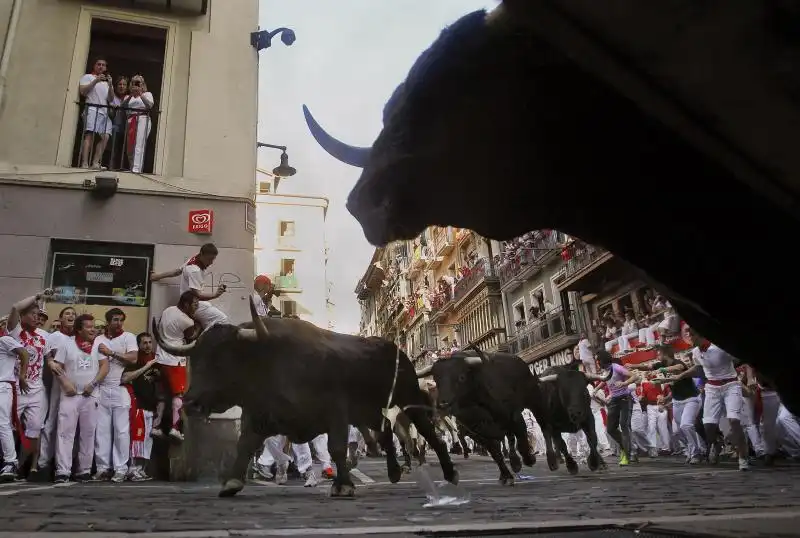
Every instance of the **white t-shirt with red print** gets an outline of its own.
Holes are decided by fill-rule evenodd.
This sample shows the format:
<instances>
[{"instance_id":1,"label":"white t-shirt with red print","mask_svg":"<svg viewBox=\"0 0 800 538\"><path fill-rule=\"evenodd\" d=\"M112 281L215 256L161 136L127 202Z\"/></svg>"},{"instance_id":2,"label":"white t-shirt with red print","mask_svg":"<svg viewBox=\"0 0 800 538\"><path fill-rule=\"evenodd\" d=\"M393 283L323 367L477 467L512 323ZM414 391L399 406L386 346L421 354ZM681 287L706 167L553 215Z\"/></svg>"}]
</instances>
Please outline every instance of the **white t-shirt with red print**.
<instances>
[{"instance_id":1,"label":"white t-shirt with red print","mask_svg":"<svg viewBox=\"0 0 800 538\"><path fill-rule=\"evenodd\" d=\"M22 345L26 350L29 356L27 368L26 378L29 388L29 392L35 392L44 388L43 377L44 357L50 350L47 338L49 333L37 328L32 331L24 330L21 324L17 324L17 326L9 332L9 335ZM15 376L19 375L19 362L18 360L15 369Z\"/></svg>"},{"instance_id":2,"label":"white t-shirt with red print","mask_svg":"<svg viewBox=\"0 0 800 538\"><path fill-rule=\"evenodd\" d=\"M18 363L18 356L15 351L24 347L19 342L10 336L0 336L0 382L9 382L16 383L17 379Z\"/></svg>"}]
</instances>

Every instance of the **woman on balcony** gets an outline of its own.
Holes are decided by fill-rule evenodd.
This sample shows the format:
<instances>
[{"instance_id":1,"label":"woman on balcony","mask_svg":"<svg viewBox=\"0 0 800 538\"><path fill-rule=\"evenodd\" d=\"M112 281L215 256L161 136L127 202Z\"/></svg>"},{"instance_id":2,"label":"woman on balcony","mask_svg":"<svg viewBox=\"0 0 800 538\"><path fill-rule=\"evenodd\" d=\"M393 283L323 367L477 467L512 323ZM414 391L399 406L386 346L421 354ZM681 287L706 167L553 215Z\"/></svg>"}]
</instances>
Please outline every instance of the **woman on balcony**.
<instances>
[{"instance_id":1,"label":"woman on balcony","mask_svg":"<svg viewBox=\"0 0 800 538\"><path fill-rule=\"evenodd\" d=\"M142 173L147 140L151 131L151 119L149 113L154 105L154 97L147 89L146 83L142 75L136 75L131 79L130 88L130 94L122 104L128 109L127 136L127 152L132 173Z\"/></svg>"}]
</instances>

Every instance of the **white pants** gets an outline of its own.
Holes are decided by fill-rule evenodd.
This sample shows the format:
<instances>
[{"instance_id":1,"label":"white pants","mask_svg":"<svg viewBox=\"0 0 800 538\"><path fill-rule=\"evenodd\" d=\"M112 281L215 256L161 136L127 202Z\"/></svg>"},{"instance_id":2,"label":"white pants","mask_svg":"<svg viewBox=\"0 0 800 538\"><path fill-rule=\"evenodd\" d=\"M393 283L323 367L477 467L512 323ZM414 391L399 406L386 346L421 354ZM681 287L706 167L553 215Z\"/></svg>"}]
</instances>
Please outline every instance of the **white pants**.
<instances>
[{"instance_id":1,"label":"white pants","mask_svg":"<svg viewBox=\"0 0 800 538\"><path fill-rule=\"evenodd\" d=\"M322 465L323 469L327 469L332 467L331 458L328 448L328 434L321 434L314 438L311 442L318 458Z\"/></svg>"},{"instance_id":2,"label":"white pants","mask_svg":"<svg viewBox=\"0 0 800 538\"><path fill-rule=\"evenodd\" d=\"M593 408L592 413L594 418L595 428L597 439L597 448L602 453L610 453L612 449L609 440L603 420L601 410L600 408Z\"/></svg>"},{"instance_id":3,"label":"white pants","mask_svg":"<svg viewBox=\"0 0 800 538\"><path fill-rule=\"evenodd\" d=\"M645 343L649 346L653 346L656 342L655 333L652 327L640 328L638 338L640 343Z\"/></svg>"},{"instance_id":4,"label":"white pants","mask_svg":"<svg viewBox=\"0 0 800 538\"><path fill-rule=\"evenodd\" d=\"M113 468L115 472L127 472L130 453L130 427L129 408L120 406L110 407L101 402L98 408L95 444L95 461L98 474Z\"/></svg>"},{"instance_id":5,"label":"white pants","mask_svg":"<svg viewBox=\"0 0 800 538\"><path fill-rule=\"evenodd\" d=\"M703 414L703 424L719 424L721 419L724 417L730 420L740 420L743 403L743 398L741 389L741 385L738 381L734 381L721 386L717 386L706 383L705 388L705 396Z\"/></svg>"},{"instance_id":6,"label":"white pants","mask_svg":"<svg viewBox=\"0 0 800 538\"><path fill-rule=\"evenodd\" d=\"M778 445L778 417L781 406L781 402L777 393L773 391L762 390L761 394L762 402L762 429L765 453L773 456L777 453Z\"/></svg>"},{"instance_id":7,"label":"white pants","mask_svg":"<svg viewBox=\"0 0 800 538\"><path fill-rule=\"evenodd\" d=\"M744 430L749 439L753 449L758 457L765 454L765 450L763 440L758 425L755 420L755 400L751 397L743 397L743 403L741 415L741 423Z\"/></svg>"},{"instance_id":8,"label":"white pants","mask_svg":"<svg viewBox=\"0 0 800 538\"><path fill-rule=\"evenodd\" d=\"M635 401L632 403L631 424L631 439L632 447L643 450L648 450L651 448L648 436L647 435L647 416L642 412L640 403Z\"/></svg>"},{"instance_id":9,"label":"white pants","mask_svg":"<svg viewBox=\"0 0 800 538\"><path fill-rule=\"evenodd\" d=\"M141 173L145 154L146 145L151 129L151 117L144 115L137 116L137 121L133 153L131 165L131 171L135 173Z\"/></svg>"},{"instance_id":10,"label":"white pants","mask_svg":"<svg viewBox=\"0 0 800 538\"><path fill-rule=\"evenodd\" d=\"M49 402L49 410L42 429L40 437L40 451L38 461L38 467L43 468L50 465L51 461L55 458L59 402L61 397L61 386L57 379L53 379L53 383L51 388Z\"/></svg>"},{"instance_id":11,"label":"white pants","mask_svg":"<svg viewBox=\"0 0 800 538\"><path fill-rule=\"evenodd\" d=\"M567 446L568 451L578 463L588 458L589 451L589 446L584 431L579 431L574 433L563 433L561 434Z\"/></svg>"},{"instance_id":12,"label":"white pants","mask_svg":"<svg viewBox=\"0 0 800 538\"><path fill-rule=\"evenodd\" d=\"M149 460L152 451L153 439L151 436L153 425L154 415L152 411L147 410L143 410L144 422L144 440L131 442L130 456L131 460L131 468L135 468L134 458Z\"/></svg>"},{"instance_id":13,"label":"white pants","mask_svg":"<svg viewBox=\"0 0 800 538\"><path fill-rule=\"evenodd\" d=\"M637 337L637 334L628 334L626 335L621 335L618 337L619 351L626 351L631 349L630 339Z\"/></svg>"},{"instance_id":14,"label":"white pants","mask_svg":"<svg viewBox=\"0 0 800 538\"><path fill-rule=\"evenodd\" d=\"M24 435L30 439L39 439L48 410L48 403L47 392L44 385L37 390L26 394L18 393L18 415L24 427Z\"/></svg>"},{"instance_id":15,"label":"white pants","mask_svg":"<svg viewBox=\"0 0 800 538\"><path fill-rule=\"evenodd\" d=\"M597 371L596 364L594 358L590 358L585 360L581 358L581 361L584 367L585 372L594 374L598 372Z\"/></svg>"},{"instance_id":16,"label":"white pants","mask_svg":"<svg viewBox=\"0 0 800 538\"><path fill-rule=\"evenodd\" d=\"M56 474L62 476L70 476L73 460L73 450L77 428L80 427L78 459L78 469L76 474L87 474L91 471L92 460L95 450L95 436L99 403L97 397L79 395L68 397L62 394L59 404L58 424L57 429L58 434L56 452Z\"/></svg>"},{"instance_id":17,"label":"white pants","mask_svg":"<svg viewBox=\"0 0 800 538\"><path fill-rule=\"evenodd\" d=\"M0 447L2 454L4 464L17 464L17 456L14 437L14 429L12 423L13 403L14 389L12 385L4 382L0 382Z\"/></svg>"},{"instance_id":18,"label":"white pants","mask_svg":"<svg viewBox=\"0 0 800 538\"><path fill-rule=\"evenodd\" d=\"M673 400L673 409L674 421L678 427L687 446L688 456L693 457L700 457L705 451L704 443L695 427L695 423L700 407L701 402L700 395L682 400Z\"/></svg>"},{"instance_id":19,"label":"white pants","mask_svg":"<svg viewBox=\"0 0 800 538\"><path fill-rule=\"evenodd\" d=\"M194 315L194 319L200 323L204 331L216 324L229 324L230 321L227 315L211 303L207 301L200 301Z\"/></svg>"},{"instance_id":20,"label":"white pants","mask_svg":"<svg viewBox=\"0 0 800 538\"><path fill-rule=\"evenodd\" d=\"M788 455L795 458L800 456L800 424L795 416L793 415L781 404L779 410L777 420L779 438L781 447L786 451Z\"/></svg>"},{"instance_id":21,"label":"white pants","mask_svg":"<svg viewBox=\"0 0 800 538\"><path fill-rule=\"evenodd\" d=\"M651 448L656 448L660 450L669 450L671 442L671 435L669 430L668 415L667 410L659 410L658 405L648 405L646 409L647 413L647 429L649 442Z\"/></svg>"},{"instance_id":22,"label":"white pants","mask_svg":"<svg viewBox=\"0 0 800 538\"><path fill-rule=\"evenodd\" d=\"M259 464L268 467L275 463L279 466L286 465L294 459L299 472L303 473L310 469L312 465L312 460L310 448L308 443L292 443L292 451L295 457L292 458L283 452L283 447L286 441L286 437L282 435L277 435L266 439L263 452L258 460Z\"/></svg>"},{"instance_id":23,"label":"white pants","mask_svg":"<svg viewBox=\"0 0 800 538\"><path fill-rule=\"evenodd\" d=\"M359 443L363 441L363 437L358 429L350 424L348 435L348 443Z\"/></svg>"}]
</instances>

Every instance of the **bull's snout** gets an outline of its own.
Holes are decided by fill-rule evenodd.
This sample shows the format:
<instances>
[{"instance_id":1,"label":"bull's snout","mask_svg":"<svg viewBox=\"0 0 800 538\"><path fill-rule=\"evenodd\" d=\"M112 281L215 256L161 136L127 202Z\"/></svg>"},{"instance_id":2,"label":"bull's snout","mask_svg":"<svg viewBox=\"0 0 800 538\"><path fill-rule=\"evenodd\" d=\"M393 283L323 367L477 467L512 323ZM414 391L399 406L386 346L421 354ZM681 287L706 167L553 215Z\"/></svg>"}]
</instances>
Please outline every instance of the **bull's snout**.
<instances>
[{"instance_id":1,"label":"bull's snout","mask_svg":"<svg viewBox=\"0 0 800 538\"><path fill-rule=\"evenodd\" d=\"M452 405L450 401L448 400L439 399L437 402L437 407L442 410L446 410L450 409Z\"/></svg>"}]
</instances>

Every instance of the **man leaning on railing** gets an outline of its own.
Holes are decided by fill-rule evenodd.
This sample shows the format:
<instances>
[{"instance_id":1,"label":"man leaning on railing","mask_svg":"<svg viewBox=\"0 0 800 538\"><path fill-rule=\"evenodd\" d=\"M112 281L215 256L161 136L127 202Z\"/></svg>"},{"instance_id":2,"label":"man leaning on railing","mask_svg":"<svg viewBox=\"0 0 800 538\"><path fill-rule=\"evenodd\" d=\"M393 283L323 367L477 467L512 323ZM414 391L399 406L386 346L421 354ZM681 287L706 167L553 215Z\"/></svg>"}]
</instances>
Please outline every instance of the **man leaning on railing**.
<instances>
[{"instance_id":1,"label":"man leaning on railing","mask_svg":"<svg viewBox=\"0 0 800 538\"><path fill-rule=\"evenodd\" d=\"M114 94L112 90L112 77L107 72L107 61L102 58L97 58L94 63L92 72L82 76L79 83L79 92L85 99L85 109L83 113L84 133L79 159L81 168L89 168L89 162L91 157L91 168L99 169L101 166L100 162L112 131L112 122L109 116L109 104L113 98ZM92 145L96 134L99 138L92 154Z\"/></svg>"}]
</instances>

